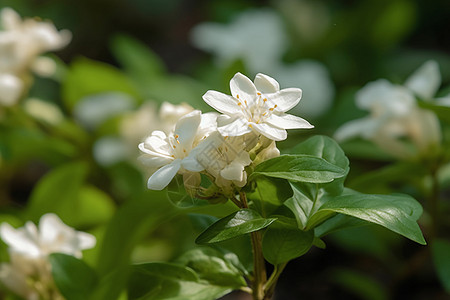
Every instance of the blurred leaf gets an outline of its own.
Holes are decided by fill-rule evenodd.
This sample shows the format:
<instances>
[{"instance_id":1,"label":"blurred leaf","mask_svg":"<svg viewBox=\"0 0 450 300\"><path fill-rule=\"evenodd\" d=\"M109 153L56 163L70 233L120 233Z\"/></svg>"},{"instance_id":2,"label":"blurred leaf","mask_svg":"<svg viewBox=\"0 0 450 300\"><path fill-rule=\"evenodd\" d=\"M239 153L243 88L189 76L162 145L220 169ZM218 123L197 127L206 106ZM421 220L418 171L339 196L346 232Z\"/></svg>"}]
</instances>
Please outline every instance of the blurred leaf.
<instances>
[{"instance_id":1,"label":"blurred leaf","mask_svg":"<svg viewBox=\"0 0 450 300\"><path fill-rule=\"evenodd\" d=\"M326 216L333 212L348 215L373 223L383 226L416 242L424 245L426 244L419 226L416 221L422 213L422 207L416 200L409 196L405 195L379 195L354 193L329 198L308 221L308 227L310 228L320 223L318 220L323 220L324 215Z\"/></svg>"},{"instance_id":2,"label":"blurred leaf","mask_svg":"<svg viewBox=\"0 0 450 300\"><path fill-rule=\"evenodd\" d=\"M136 245L157 226L175 215L179 212L166 198L163 192L151 191L147 191L144 193L136 194L121 206L109 223L99 254L97 267L99 275L102 279L106 278L97 290L92 294L91 299L100 300L116 299L125 286L127 278L128 270L131 254Z\"/></svg>"},{"instance_id":3,"label":"blurred leaf","mask_svg":"<svg viewBox=\"0 0 450 300\"><path fill-rule=\"evenodd\" d=\"M370 300L385 300L389 299L388 294L384 287L379 283L373 279L364 274L352 270L342 269L334 269L331 274L333 280L340 285L359 297L359 299Z\"/></svg>"},{"instance_id":4,"label":"blurred leaf","mask_svg":"<svg viewBox=\"0 0 450 300\"><path fill-rule=\"evenodd\" d=\"M343 141L340 145L348 157L355 159L369 159L379 161L392 161L393 157L386 153L373 143L367 140L359 139L351 139L353 140Z\"/></svg>"},{"instance_id":5,"label":"blurred leaf","mask_svg":"<svg viewBox=\"0 0 450 300\"><path fill-rule=\"evenodd\" d=\"M82 261L70 255L59 253L54 253L49 256L49 258L52 268L52 273L54 280L62 295L68 300L83 300L87 298L97 283L97 277L93 269Z\"/></svg>"},{"instance_id":6,"label":"blurred leaf","mask_svg":"<svg viewBox=\"0 0 450 300\"><path fill-rule=\"evenodd\" d=\"M240 271L231 263L227 260L233 253L224 254L218 251L210 248L198 248L190 251L181 256L176 262L190 268L195 271L201 280L205 280L214 285L228 287L232 287L233 289L237 289L243 286L247 286L246 282ZM238 261L237 257L234 255L233 260Z\"/></svg>"},{"instance_id":7,"label":"blurred leaf","mask_svg":"<svg viewBox=\"0 0 450 300\"><path fill-rule=\"evenodd\" d=\"M200 281L192 269L174 264L162 263L146 263L148 264L135 265L129 282L128 293L129 299L154 300L162 299L179 300L191 299L202 300L213 300L219 298L232 290L229 287L217 286Z\"/></svg>"},{"instance_id":8,"label":"blurred leaf","mask_svg":"<svg viewBox=\"0 0 450 300\"><path fill-rule=\"evenodd\" d=\"M135 80L142 80L143 82L150 81L156 77L166 73L164 64L160 58L146 45L128 35L118 34L113 37L111 44L111 49L116 58L125 69L128 72L132 75Z\"/></svg>"},{"instance_id":9,"label":"blurred leaf","mask_svg":"<svg viewBox=\"0 0 450 300\"><path fill-rule=\"evenodd\" d=\"M213 243L223 241L249 233L263 229L273 223L277 219L271 218L262 218L256 211L249 209L242 209L226 217L219 220L206 229L196 240L196 243L203 244Z\"/></svg>"},{"instance_id":10,"label":"blurred leaf","mask_svg":"<svg viewBox=\"0 0 450 300\"><path fill-rule=\"evenodd\" d=\"M281 216L269 227L268 227L264 234L262 242L263 254L267 261L274 265L285 263L306 253L311 247L314 239L314 235L313 231L303 231L299 229L295 221Z\"/></svg>"},{"instance_id":11,"label":"blurred leaf","mask_svg":"<svg viewBox=\"0 0 450 300\"><path fill-rule=\"evenodd\" d=\"M450 241L442 239L435 239L432 244L431 247L434 264L438 275L438 277L446 291L450 294Z\"/></svg>"},{"instance_id":12,"label":"blurred leaf","mask_svg":"<svg viewBox=\"0 0 450 300\"><path fill-rule=\"evenodd\" d=\"M247 199L254 205L256 210L264 217L267 217L283 204L284 201L292 196L292 190L289 184L286 180L275 178L270 178L263 176L259 176L253 181L256 186L253 190L247 193Z\"/></svg>"},{"instance_id":13,"label":"blurred leaf","mask_svg":"<svg viewBox=\"0 0 450 300\"><path fill-rule=\"evenodd\" d=\"M72 162L64 165L51 171L42 178L33 190L29 200L26 212L27 219L37 222L43 214L50 212L54 212L69 225L72 226L79 216L75 215L79 193L88 171L88 165L83 162Z\"/></svg>"},{"instance_id":14,"label":"blurred leaf","mask_svg":"<svg viewBox=\"0 0 450 300\"><path fill-rule=\"evenodd\" d=\"M106 223L113 215L115 211L115 205L113 201L110 196L101 190L92 185L86 185L81 188L78 200L78 204L76 209L76 213L79 217L77 223L76 221L77 226L91 227L95 225L102 224Z\"/></svg>"},{"instance_id":15,"label":"blurred leaf","mask_svg":"<svg viewBox=\"0 0 450 300\"><path fill-rule=\"evenodd\" d=\"M267 160L256 166L255 170L250 176L250 181L259 175L264 175L270 177L281 178L296 182L325 183L330 182L337 178L345 176L346 170L332 164L321 158L309 155L281 155L281 156Z\"/></svg>"},{"instance_id":16,"label":"blurred leaf","mask_svg":"<svg viewBox=\"0 0 450 300\"><path fill-rule=\"evenodd\" d=\"M419 101L419 106L426 109L433 111L437 115L439 119L447 123L448 124L450 124L450 107L446 106L438 105L432 102L426 101Z\"/></svg>"},{"instance_id":17,"label":"blurred leaf","mask_svg":"<svg viewBox=\"0 0 450 300\"><path fill-rule=\"evenodd\" d=\"M371 29L374 44L383 47L389 47L394 45L407 35L413 28L416 16L416 11L415 2L402 0L400 1L388 1L384 10L380 15Z\"/></svg>"},{"instance_id":18,"label":"blurred leaf","mask_svg":"<svg viewBox=\"0 0 450 300\"><path fill-rule=\"evenodd\" d=\"M63 83L62 90L63 101L68 109L72 110L79 100L86 96L106 92L122 92L130 95L135 98L140 98L135 88L128 78L117 69L107 64L87 59L88 58L78 58L72 62L68 71L66 79Z\"/></svg>"}]
</instances>

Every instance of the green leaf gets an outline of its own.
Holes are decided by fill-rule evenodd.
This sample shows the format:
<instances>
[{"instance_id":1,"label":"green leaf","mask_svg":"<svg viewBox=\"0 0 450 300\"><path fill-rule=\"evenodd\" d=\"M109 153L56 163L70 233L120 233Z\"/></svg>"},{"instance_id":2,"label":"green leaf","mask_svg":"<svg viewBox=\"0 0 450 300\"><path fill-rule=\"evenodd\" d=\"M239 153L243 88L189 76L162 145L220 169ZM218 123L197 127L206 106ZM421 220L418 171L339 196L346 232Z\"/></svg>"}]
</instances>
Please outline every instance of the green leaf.
<instances>
[{"instance_id":1,"label":"green leaf","mask_svg":"<svg viewBox=\"0 0 450 300\"><path fill-rule=\"evenodd\" d=\"M90 299L97 300L102 299L106 300L111 299L116 299L126 284L128 268L132 251L139 242L161 223L168 220L179 212L166 198L163 192L151 191L147 191L144 193L135 195L120 207L109 223L99 252L99 256L97 268L99 276L106 279L93 294Z\"/></svg>"},{"instance_id":2,"label":"green leaf","mask_svg":"<svg viewBox=\"0 0 450 300\"><path fill-rule=\"evenodd\" d=\"M69 300L87 299L93 289L97 283L97 277L93 269L82 261L70 255L59 253L54 253L49 256L49 258L52 268L52 273L55 283L64 297Z\"/></svg>"},{"instance_id":3,"label":"green leaf","mask_svg":"<svg viewBox=\"0 0 450 300\"><path fill-rule=\"evenodd\" d=\"M114 55L119 62L136 80L149 81L156 77L160 76L166 72L165 67L162 61L155 53L151 51L149 47L137 40L127 35L120 34L113 37L111 44L111 49Z\"/></svg>"},{"instance_id":4,"label":"green leaf","mask_svg":"<svg viewBox=\"0 0 450 300\"><path fill-rule=\"evenodd\" d=\"M210 248L197 248L186 253L177 260L177 262L195 271L201 280L205 280L214 285L228 287L235 289L245 286L247 286L246 282L239 269L233 265L229 260L238 261L237 257L231 253L223 254L217 250Z\"/></svg>"},{"instance_id":5,"label":"green leaf","mask_svg":"<svg viewBox=\"0 0 450 300\"><path fill-rule=\"evenodd\" d=\"M422 212L422 208L418 202L410 196L404 195L382 195L364 194L353 192L352 193L329 198L308 221L308 228L312 228L319 224L319 220L323 221L323 217L333 213L339 213L352 216L366 221L380 225L388 229L404 236L414 241L424 245L426 244L419 226L416 221Z\"/></svg>"},{"instance_id":6,"label":"green leaf","mask_svg":"<svg viewBox=\"0 0 450 300\"><path fill-rule=\"evenodd\" d=\"M450 107L441 105L436 105L438 104L428 101L419 101L420 108L421 107L431 110L437 115L439 119L447 123L448 124L450 124Z\"/></svg>"},{"instance_id":7,"label":"green leaf","mask_svg":"<svg viewBox=\"0 0 450 300\"><path fill-rule=\"evenodd\" d=\"M438 276L438 277L446 291L450 294L450 241L442 239L436 239L432 244L432 254L434 263Z\"/></svg>"},{"instance_id":8,"label":"green leaf","mask_svg":"<svg viewBox=\"0 0 450 300\"><path fill-rule=\"evenodd\" d=\"M332 139L328 137L319 135L310 138L293 148L289 153L297 154L301 154L310 155L324 159L328 162L341 168L345 171L345 175L341 177L334 180L333 182L323 186L328 192L337 195L343 192L343 185L345 178L349 171L349 161L344 152L336 142Z\"/></svg>"},{"instance_id":9,"label":"green leaf","mask_svg":"<svg viewBox=\"0 0 450 300\"><path fill-rule=\"evenodd\" d=\"M325 221L315 228L315 236L322 237L333 232L344 229L362 226L369 224L369 223L365 221L348 215L340 214L333 216Z\"/></svg>"},{"instance_id":10,"label":"green leaf","mask_svg":"<svg viewBox=\"0 0 450 300\"><path fill-rule=\"evenodd\" d=\"M268 216L284 203L284 201L292 196L292 190L287 180L282 179L265 177L266 176L258 176L254 181L255 186L251 191L246 193L248 199L259 213L264 217Z\"/></svg>"},{"instance_id":11,"label":"green leaf","mask_svg":"<svg viewBox=\"0 0 450 300\"><path fill-rule=\"evenodd\" d=\"M281 155L281 156L267 160L257 166L254 171L250 176L250 180L254 179L256 176L263 175L269 177L281 178L296 182L325 183L333 181L334 179L344 177L347 171L326 161L325 159L308 155Z\"/></svg>"},{"instance_id":12,"label":"green leaf","mask_svg":"<svg viewBox=\"0 0 450 300\"><path fill-rule=\"evenodd\" d=\"M249 233L260 230L268 226L277 219L271 218L262 218L256 211L249 209L242 209L217 221L208 228L196 239L196 243L201 244L208 244L223 241Z\"/></svg>"},{"instance_id":13,"label":"green leaf","mask_svg":"<svg viewBox=\"0 0 450 300\"><path fill-rule=\"evenodd\" d=\"M341 269L336 269L331 272L332 277L335 282L349 291L360 299L371 300L382 300L389 299L388 294L385 287L375 280L369 277L365 274L360 273L353 270Z\"/></svg>"},{"instance_id":14,"label":"green leaf","mask_svg":"<svg viewBox=\"0 0 450 300\"><path fill-rule=\"evenodd\" d=\"M130 300L134 299L147 300L183 300L187 299L206 300L213 300L219 298L232 290L227 287L213 285L206 282L200 281L194 271L190 268L168 263L147 263L147 264L134 265L132 274L129 281L128 292L128 296Z\"/></svg>"},{"instance_id":15,"label":"green leaf","mask_svg":"<svg viewBox=\"0 0 450 300\"><path fill-rule=\"evenodd\" d=\"M88 167L86 163L82 162L75 162L66 164L53 170L42 178L33 190L29 202L27 209L27 218L35 222L39 220L42 215L48 212L54 212L69 225L73 226L78 216L74 213L81 188L83 184L88 171Z\"/></svg>"},{"instance_id":16,"label":"green leaf","mask_svg":"<svg viewBox=\"0 0 450 300\"><path fill-rule=\"evenodd\" d=\"M313 231L303 231L299 229L295 221L281 216L265 231L262 242L263 254L267 261L274 265L278 265L287 262L304 254L310 249L313 243L314 237Z\"/></svg>"},{"instance_id":17,"label":"green leaf","mask_svg":"<svg viewBox=\"0 0 450 300\"><path fill-rule=\"evenodd\" d=\"M72 62L68 71L66 79L63 83L62 90L63 99L66 107L72 110L79 100L86 96L106 92L122 92L136 98L140 98L135 88L128 78L117 69L107 64L87 59L88 58L79 58Z\"/></svg>"}]
</instances>

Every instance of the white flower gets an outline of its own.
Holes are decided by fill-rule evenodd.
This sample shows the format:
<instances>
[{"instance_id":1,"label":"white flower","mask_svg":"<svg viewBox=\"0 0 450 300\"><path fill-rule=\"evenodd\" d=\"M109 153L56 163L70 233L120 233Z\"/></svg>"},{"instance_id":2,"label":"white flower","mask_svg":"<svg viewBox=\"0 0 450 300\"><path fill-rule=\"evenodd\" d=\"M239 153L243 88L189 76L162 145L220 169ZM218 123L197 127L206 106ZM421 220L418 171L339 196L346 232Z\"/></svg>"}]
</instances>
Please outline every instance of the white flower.
<instances>
[{"instance_id":1,"label":"white flower","mask_svg":"<svg viewBox=\"0 0 450 300\"><path fill-rule=\"evenodd\" d=\"M15 104L18 100L22 92L24 84L21 79L14 75L6 73L0 73L0 104L3 106L10 106Z\"/></svg>"},{"instance_id":2,"label":"white flower","mask_svg":"<svg viewBox=\"0 0 450 300\"><path fill-rule=\"evenodd\" d=\"M88 249L94 247L96 242L95 237L85 232L79 232L66 225L54 214L49 213L42 216L39 223L39 229L33 222L27 222L24 227L15 229L10 225L6 223L1 224L0 229L0 235L2 239L9 247L9 252L19 254L27 257L34 258L45 257L52 253L59 252L77 257L81 257L81 250Z\"/></svg>"},{"instance_id":3,"label":"white flower","mask_svg":"<svg viewBox=\"0 0 450 300\"><path fill-rule=\"evenodd\" d=\"M0 227L0 235L3 241L9 246L10 262L0 264L0 281L13 292L22 297L28 300L37 300L42 298L51 299L63 299L55 289L51 272L51 267L48 257L51 253L62 253L74 256L80 258L82 255L81 251L95 246L96 241L95 237L87 233L77 231L66 225L54 214L48 213L41 217L38 228L33 222L27 222L24 227L15 229L6 223L2 223Z\"/></svg>"},{"instance_id":4,"label":"white flower","mask_svg":"<svg viewBox=\"0 0 450 300\"><path fill-rule=\"evenodd\" d=\"M265 10L251 10L238 15L230 24L224 25L216 23L204 23L195 27L192 32L192 42L199 48L214 53L218 63L224 65L231 63L236 60L241 59L250 71L256 73L258 70L267 71L271 70L281 59L286 50L288 42L283 23L281 19L277 13L271 10L263 9Z\"/></svg>"},{"instance_id":5,"label":"white flower","mask_svg":"<svg viewBox=\"0 0 450 300\"><path fill-rule=\"evenodd\" d=\"M342 141L359 136L371 140L387 152L399 158L407 158L417 155L417 151L422 153L439 144L441 140L441 133L439 121L434 113L419 107L414 94L427 101L431 101L440 84L440 76L437 64L429 60L406 80L405 86L395 85L383 79L369 83L356 94L356 105L363 110L367 110L371 113L366 117L348 122L339 128L335 133L335 139ZM415 145L416 150L412 149L399 138L407 138Z\"/></svg>"},{"instance_id":6,"label":"white flower","mask_svg":"<svg viewBox=\"0 0 450 300\"><path fill-rule=\"evenodd\" d=\"M38 55L48 51L58 50L67 45L71 38L70 32L66 30L58 31L52 23L39 21L32 19L26 19L22 21L20 17L15 11L10 8L3 8L0 14L1 22L4 31L0 31L0 70L6 72L11 72L15 73L22 72L32 64Z\"/></svg>"},{"instance_id":7,"label":"white flower","mask_svg":"<svg viewBox=\"0 0 450 300\"><path fill-rule=\"evenodd\" d=\"M218 117L218 130L224 136L240 136L253 131L257 132L272 140L279 141L286 139L287 135L286 129L309 128L314 127L302 118L284 113L297 105L301 99L302 93L301 89L295 88L280 89L278 82L266 75L260 73L256 75L254 83L248 78L240 73L238 73L230 80L230 88L232 96L211 90L206 92L203 98L206 103L225 115Z\"/></svg>"},{"instance_id":8,"label":"white flower","mask_svg":"<svg viewBox=\"0 0 450 300\"><path fill-rule=\"evenodd\" d=\"M139 148L143 154L141 155L140 160L152 169L157 171L148 179L148 189L161 190L166 187L177 173L184 174L188 174L190 178L192 174L201 171L205 168L195 159L195 151L192 151L198 144L201 140L206 138L216 127L216 114L206 114L202 115L200 111L196 110L179 119L175 127L174 131L167 135L161 131L155 131L144 142L139 144ZM200 181L200 175L196 174L196 180ZM192 177L190 184L192 184Z\"/></svg>"},{"instance_id":9,"label":"white flower","mask_svg":"<svg viewBox=\"0 0 450 300\"><path fill-rule=\"evenodd\" d=\"M248 150L252 148L256 145L258 138L255 134L251 133L242 136L225 138L221 136L219 132L213 132L197 147L196 156L197 161L204 167L206 173L212 176L216 185L227 190L232 190L232 184L242 188L247 183L247 174L244 168L252 163Z\"/></svg>"}]
</instances>

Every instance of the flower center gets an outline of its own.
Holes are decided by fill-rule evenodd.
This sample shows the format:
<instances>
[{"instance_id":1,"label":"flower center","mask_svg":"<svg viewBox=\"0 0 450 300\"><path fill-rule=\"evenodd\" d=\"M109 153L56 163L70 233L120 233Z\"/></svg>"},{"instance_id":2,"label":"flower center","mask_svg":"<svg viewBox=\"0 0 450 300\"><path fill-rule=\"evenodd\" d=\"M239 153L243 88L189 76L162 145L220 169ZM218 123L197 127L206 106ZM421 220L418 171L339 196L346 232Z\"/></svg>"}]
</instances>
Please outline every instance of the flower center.
<instances>
[{"instance_id":1,"label":"flower center","mask_svg":"<svg viewBox=\"0 0 450 300\"><path fill-rule=\"evenodd\" d=\"M257 92L258 98L257 96L256 100L249 103L245 99L241 99L239 95L236 95L237 100L237 104L240 108L245 118L249 122L259 124L265 122L266 119L271 116L274 110L278 105L270 106L268 99L263 97L263 95L259 92ZM248 127L252 127L250 123Z\"/></svg>"},{"instance_id":2,"label":"flower center","mask_svg":"<svg viewBox=\"0 0 450 300\"><path fill-rule=\"evenodd\" d=\"M174 136L169 136L169 143L173 150L173 154L171 156L176 159L181 159L186 157L188 153L188 152L186 149L185 145L181 144L179 140L179 135L177 134Z\"/></svg>"}]
</instances>

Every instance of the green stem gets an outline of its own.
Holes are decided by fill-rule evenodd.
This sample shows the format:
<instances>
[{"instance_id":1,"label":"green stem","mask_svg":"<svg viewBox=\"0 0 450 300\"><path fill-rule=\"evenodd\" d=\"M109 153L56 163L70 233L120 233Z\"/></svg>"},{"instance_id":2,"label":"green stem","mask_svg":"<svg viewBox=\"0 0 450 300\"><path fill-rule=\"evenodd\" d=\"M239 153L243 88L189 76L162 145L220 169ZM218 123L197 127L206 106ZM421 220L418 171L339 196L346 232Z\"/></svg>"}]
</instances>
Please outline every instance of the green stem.
<instances>
[{"instance_id":1,"label":"green stem","mask_svg":"<svg viewBox=\"0 0 450 300\"><path fill-rule=\"evenodd\" d=\"M266 283L267 279L266 271L265 266L265 262L262 251L262 237L260 231L250 232L253 255L254 271L252 283L253 299L256 300L263 300L268 299L265 295L264 287ZM248 204L245 192L240 192L240 200L244 208L248 208Z\"/></svg>"},{"instance_id":2,"label":"green stem","mask_svg":"<svg viewBox=\"0 0 450 300\"><path fill-rule=\"evenodd\" d=\"M438 235L439 227L439 213L438 209L439 199L439 191L440 189L439 184L439 180L437 174L437 168L433 168L433 170L431 170L431 176L432 182L431 191L429 199L429 206L431 218L431 227L430 238L433 239Z\"/></svg>"},{"instance_id":3,"label":"green stem","mask_svg":"<svg viewBox=\"0 0 450 300\"><path fill-rule=\"evenodd\" d=\"M270 299L274 293L275 287L280 276L287 264L287 262L282 264L274 266L274 269L264 288L265 294L268 299Z\"/></svg>"}]
</instances>

